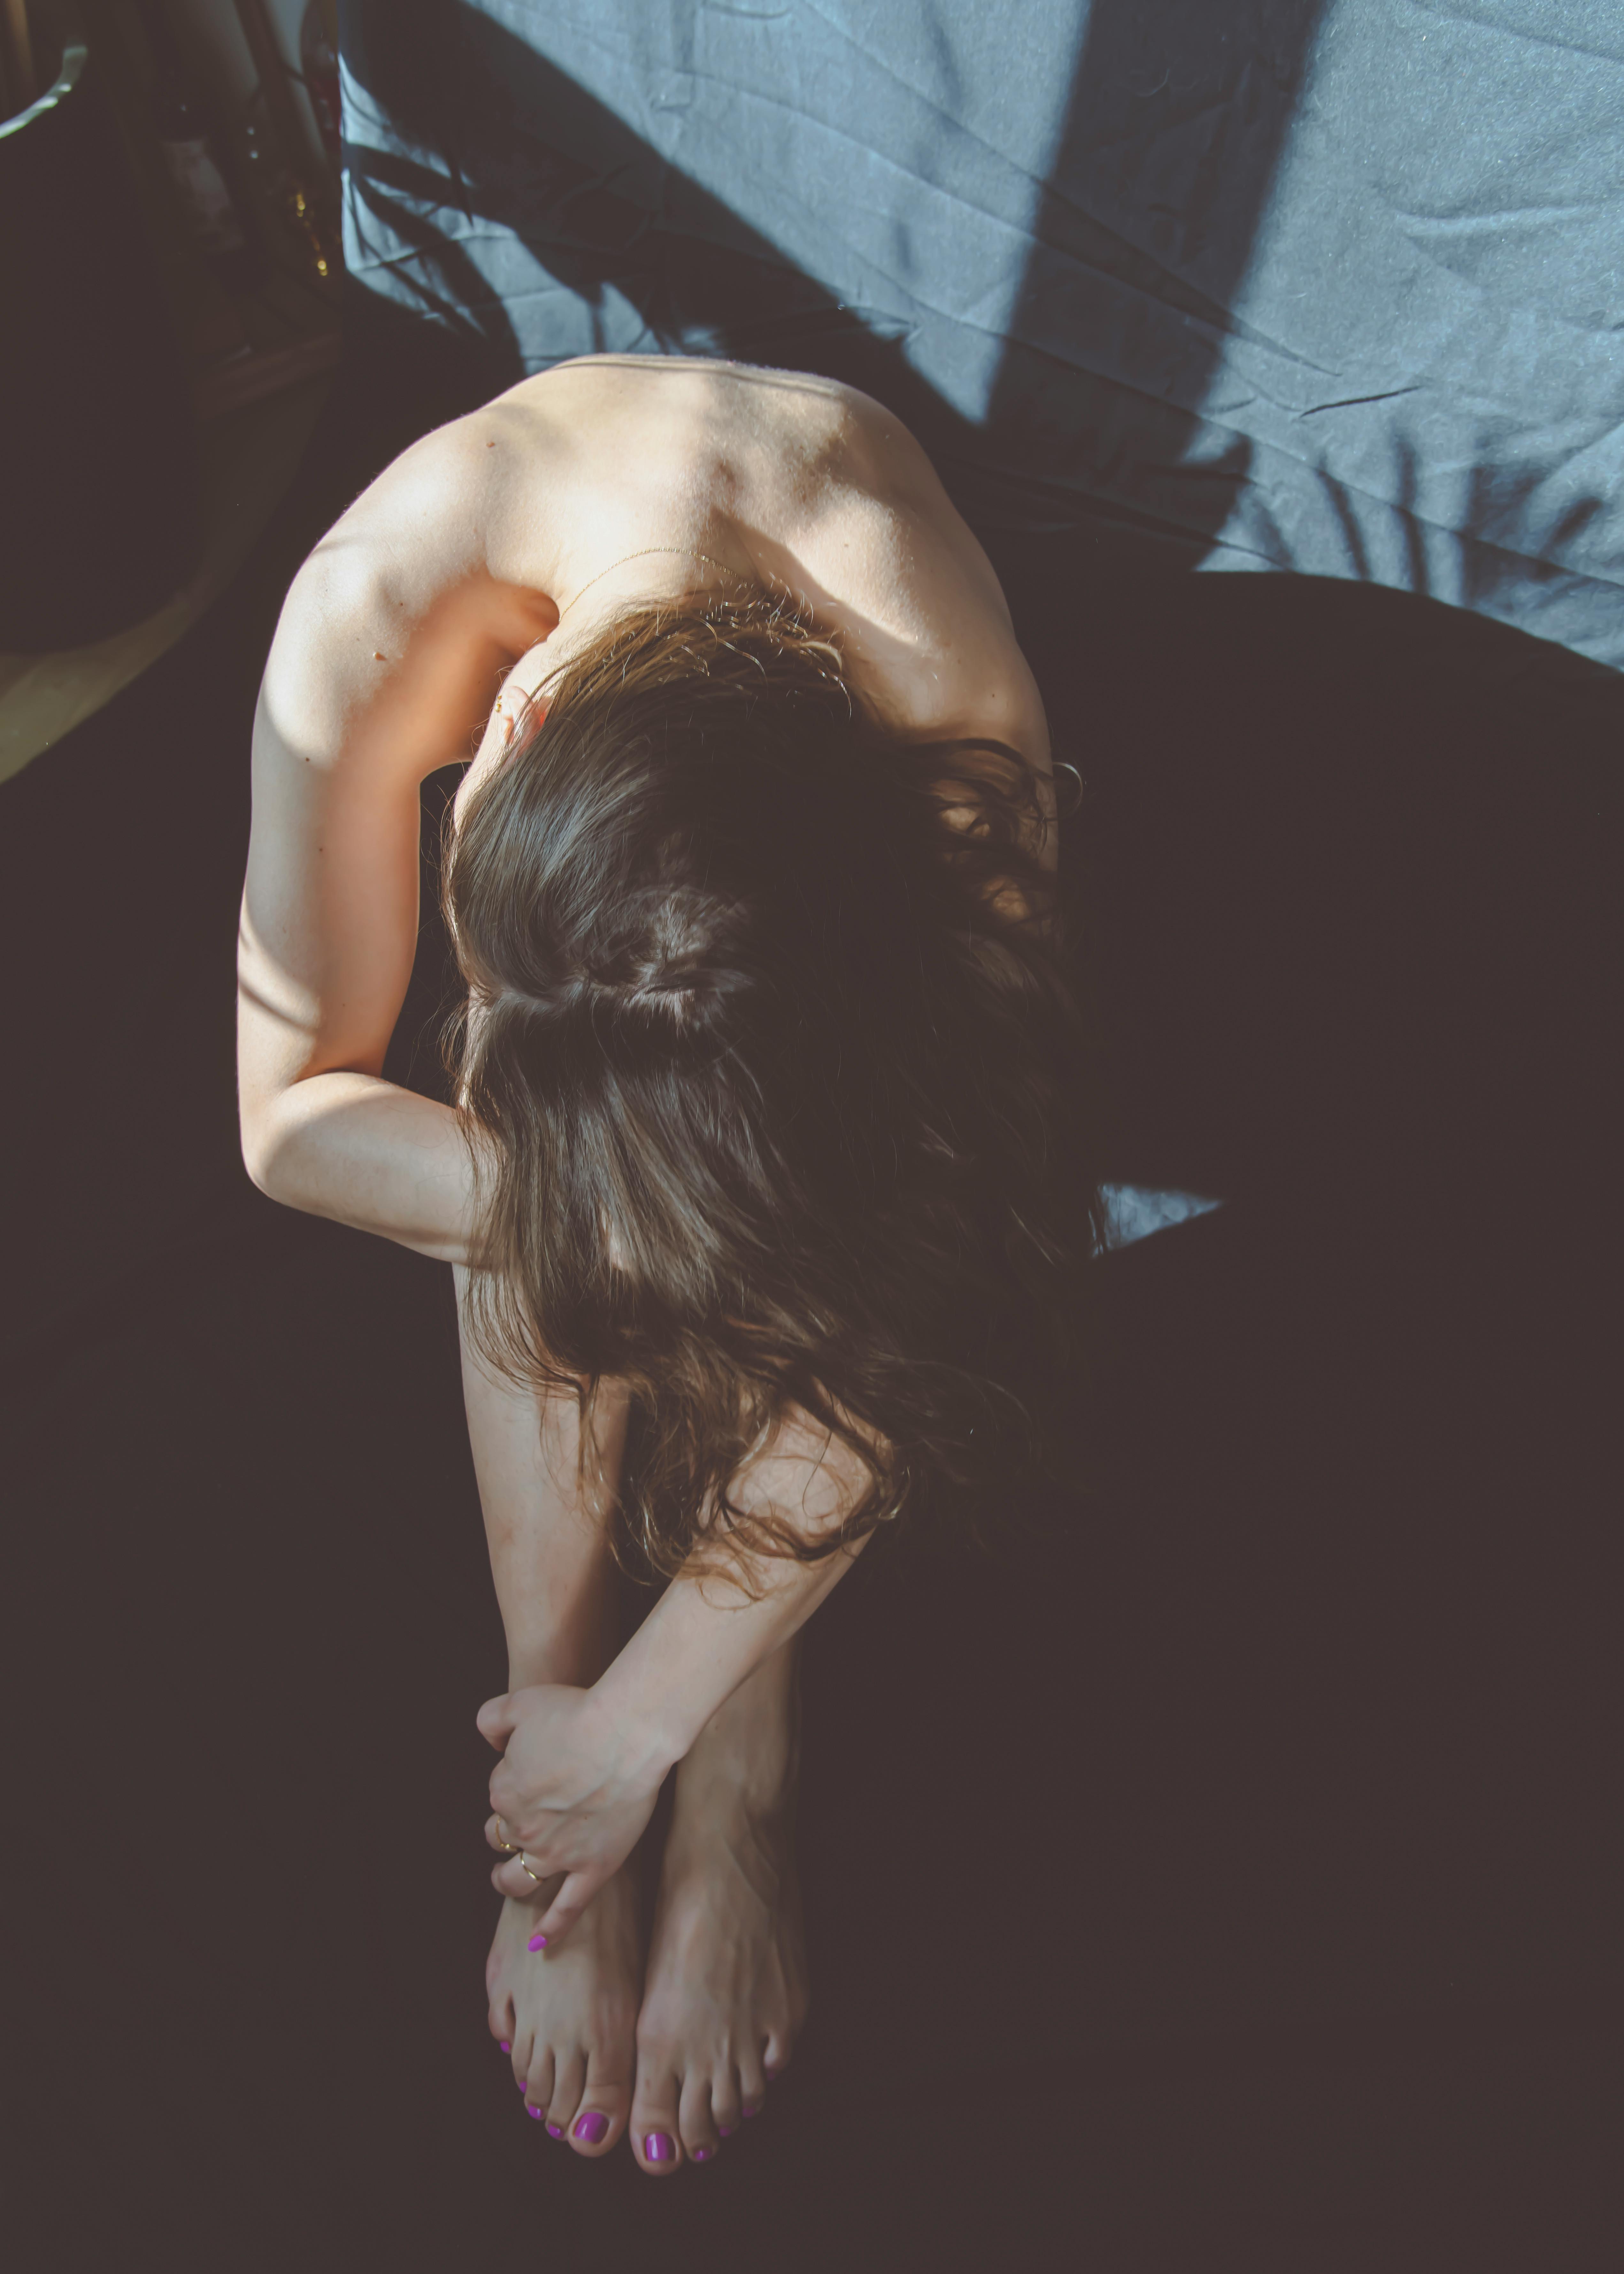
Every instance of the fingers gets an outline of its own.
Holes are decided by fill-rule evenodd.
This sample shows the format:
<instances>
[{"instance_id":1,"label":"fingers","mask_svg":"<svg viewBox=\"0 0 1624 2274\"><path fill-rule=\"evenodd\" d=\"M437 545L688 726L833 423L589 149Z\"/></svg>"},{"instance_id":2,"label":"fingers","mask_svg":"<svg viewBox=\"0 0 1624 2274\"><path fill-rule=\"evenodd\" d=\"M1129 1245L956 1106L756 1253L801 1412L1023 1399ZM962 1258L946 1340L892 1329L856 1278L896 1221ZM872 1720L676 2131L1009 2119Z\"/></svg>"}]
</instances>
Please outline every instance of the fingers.
<instances>
[{"instance_id":1,"label":"fingers","mask_svg":"<svg viewBox=\"0 0 1624 2274\"><path fill-rule=\"evenodd\" d=\"M516 1854L502 1854L511 1843L504 1841L498 1826L501 1820L493 1816L485 1824L486 1842L504 1856L492 1871L492 1883L500 1894L532 1904L540 1902L547 1908L537 1923L537 1933L547 1943L566 1931L614 1868L590 1867L550 1874L538 1869L537 1856L526 1849Z\"/></svg>"},{"instance_id":2,"label":"fingers","mask_svg":"<svg viewBox=\"0 0 1624 2274\"><path fill-rule=\"evenodd\" d=\"M499 1856L490 1873L492 1886L501 1896L546 1909L538 1924L548 1940L568 1931L599 1886L617 1870L634 1842L573 1866L568 1859L570 1848L579 1854L583 1843L578 1835L572 1840L568 1824L524 1844L516 1837L519 1828L493 1815L485 1825L485 1841Z\"/></svg>"},{"instance_id":3,"label":"fingers","mask_svg":"<svg viewBox=\"0 0 1624 2274\"><path fill-rule=\"evenodd\" d=\"M601 1871L584 1871L568 1873L536 1924L531 1939L532 1945L543 1939L548 1946L569 1930L583 1911L594 1894L610 1874Z\"/></svg>"},{"instance_id":4,"label":"fingers","mask_svg":"<svg viewBox=\"0 0 1624 2274\"><path fill-rule=\"evenodd\" d=\"M511 1696L505 1693L485 1702L476 1717L477 1727L493 1748L501 1751L515 1724Z\"/></svg>"},{"instance_id":5,"label":"fingers","mask_svg":"<svg viewBox=\"0 0 1624 2274\"><path fill-rule=\"evenodd\" d=\"M559 1891L565 1876L562 1872L538 1873L534 1859L530 1858L530 1871L524 1870L516 1856L504 1859L492 1870L492 1884L499 1893L532 1907L538 1902L545 1902Z\"/></svg>"},{"instance_id":6,"label":"fingers","mask_svg":"<svg viewBox=\"0 0 1624 2274\"><path fill-rule=\"evenodd\" d=\"M530 1904L545 1906L534 1924L530 1947L538 1948L553 1943L570 1928L610 1873L601 1869L576 1871L541 1880L533 1879L515 1857L498 1864L491 1874L492 1885L499 1894Z\"/></svg>"},{"instance_id":7,"label":"fingers","mask_svg":"<svg viewBox=\"0 0 1624 2274\"><path fill-rule=\"evenodd\" d=\"M555 1890L570 1867L548 1861L545 1835L529 1843L521 1843L505 1819L494 1814L485 1821L485 1835L487 1845L504 1859L492 1869L492 1883L501 1894L531 1903L539 1898L544 1883L550 1881ZM598 1885L608 1872L599 1871L592 1875L592 1885Z\"/></svg>"},{"instance_id":8,"label":"fingers","mask_svg":"<svg viewBox=\"0 0 1624 2274\"><path fill-rule=\"evenodd\" d=\"M490 1808L511 1825L521 1811L522 1790L505 1754L488 1779L487 1793ZM492 1739L494 1743L502 1743L506 1739Z\"/></svg>"}]
</instances>

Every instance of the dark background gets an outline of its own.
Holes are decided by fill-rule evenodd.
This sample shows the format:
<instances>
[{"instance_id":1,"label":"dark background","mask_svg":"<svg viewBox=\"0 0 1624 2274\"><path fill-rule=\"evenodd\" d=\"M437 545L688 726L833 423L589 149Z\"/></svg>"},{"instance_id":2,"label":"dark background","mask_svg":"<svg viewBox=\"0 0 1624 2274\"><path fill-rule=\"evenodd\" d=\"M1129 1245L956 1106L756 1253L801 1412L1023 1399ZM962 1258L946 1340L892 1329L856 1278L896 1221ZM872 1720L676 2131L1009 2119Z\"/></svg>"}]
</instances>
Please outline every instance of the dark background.
<instances>
[{"instance_id":1,"label":"dark background","mask_svg":"<svg viewBox=\"0 0 1624 2274\"><path fill-rule=\"evenodd\" d=\"M11 2133L26 2183L9 2222L22 2264L436 2270L521 2251L608 2273L752 2258L789 2274L915 2264L1402 2273L1487 2263L1611 2268L1620 2232L1616 1531L1620 736L1624 680L1575 653L1423 596L1433 524L1399 518L1395 576L1365 543L1372 525L1346 483L1354 576L1189 575L1264 462L1197 433L1294 106L1302 100L1312 12L1242 6L1171 92L1198 120L1211 82L1252 102L1257 132L1209 174L1221 226L1163 246L1158 292L1197 320L1190 358L1147 423L1114 423L1061 349L1082 338L1078 274L1144 297L1155 280L1122 235L1089 234L1114 88L1152 86L1135 42L1183 38L1180 6L1094 13L1013 332L1020 335L983 418L921 383L906 327L772 251L531 49L503 52L512 118L559 118L545 166L494 131L445 51L387 86L375 68L380 10L346 11L347 127L360 84L462 206L350 148L350 189L425 230L421 274L452 286L437 308L351 302L350 359L295 495L209 618L139 682L0 791L5 947ZM1110 1358L1077 1427L1101 1480L1094 1498L1049 1505L1039 1542L986 1561L874 1553L808 1634L803 1850L814 2012L791 2070L713 2166L650 2184L621 2153L585 2165L528 2125L484 2024L483 1960L495 1903L479 1833L489 1758L471 1723L504 1671L461 1408L447 1273L380 1242L277 1210L249 1186L236 1149L231 960L249 807L245 753L254 692L282 593L304 553L399 447L525 367L504 300L450 261L518 207L562 289L600 311L643 275L645 345L693 345L826 369L872 387L929 435L983 531L1052 715L1088 784L1063 857L1101 1025L1114 1178L1222 1195L1225 1205L1096 1266ZM1455 590L1502 613L1549 591L1561 544L1496 547L1510 459L1486 460L1457 531L1482 567ZM390 1071L428 1084L444 953L431 925ZM391 19L471 41L477 95L507 34L474 11L413 1ZM1069 497L1034 496L1023 467L1069 467Z\"/></svg>"},{"instance_id":2,"label":"dark background","mask_svg":"<svg viewBox=\"0 0 1624 2274\"><path fill-rule=\"evenodd\" d=\"M590 2267L699 2267L743 2248L786 2270L911 2263L1344 2269L1613 2262L1620 1993L1614 1480L1620 681L1525 636L1405 597L1282 577L1100 585L1061 558L1026 562L1016 608L1065 745L1086 726L1090 797L1065 843L1106 1018L1118 1177L1225 1193L1228 1204L1100 1265L1113 1355L1087 1430L1102 1487L1022 1561L875 1555L809 1630L804 1829L816 2005L793 2069L714 2167L650 2186L625 2157L580 2165L524 2121L484 2024L485 1752L471 1718L503 1668L460 1407L448 1274L401 1250L277 1209L252 1192L235 1152L229 980L256 677L286 576L369 461L395 445L374 388L343 389L283 518L236 589L175 652L4 791L9 1065L9 1572L16 2135L35 2182L21 2263L438 2268L525 2246ZM394 1065L427 1080L443 965L428 933Z\"/></svg>"}]
</instances>

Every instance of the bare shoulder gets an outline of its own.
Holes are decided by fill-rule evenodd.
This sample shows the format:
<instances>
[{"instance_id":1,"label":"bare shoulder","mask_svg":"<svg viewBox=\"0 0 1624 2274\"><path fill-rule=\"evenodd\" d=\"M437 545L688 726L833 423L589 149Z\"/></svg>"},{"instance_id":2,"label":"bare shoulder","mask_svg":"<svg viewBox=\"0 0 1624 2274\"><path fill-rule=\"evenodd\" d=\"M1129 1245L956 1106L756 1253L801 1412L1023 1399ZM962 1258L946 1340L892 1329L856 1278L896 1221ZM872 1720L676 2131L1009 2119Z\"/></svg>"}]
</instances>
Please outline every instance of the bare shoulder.
<instances>
[{"instance_id":1,"label":"bare shoulder","mask_svg":"<svg viewBox=\"0 0 1624 2274\"><path fill-rule=\"evenodd\" d=\"M411 443L349 507L311 557L326 573L384 578L408 598L481 578L546 590L545 532L551 523L546 500L557 486L566 437L545 404L516 389Z\"/></svg>"},{"instance_id":2,"label":"bare shoulder","mask_svg":"<svg viewBox=\"0 0 1624 2274\"><path fill-rule=\"evenodd\" d=\"M305 561L289 590L267 660L260 711L304 756L327 757L387 742L402 766L420 773L466 753L467 734L490 707L486 691L503 665L549 634L558 613L537 569L536 547L521 561L507 533L515 510L512 491L517 468L534 470L535 456L499 403L425 436L393 462L345 511Z\"/></svg>"},{"instance_id":3,"label":"bare shoulder","mask_svg":"<svg viewBox=\"0 0 1624 2274\"><path fill-rule=\"evenodd\" d=\"M877 697L902 730L921 738L989 740L1010 744L1046 772L1049 764L1049 737L1041 694L1019 644L1003 587L983 547L955 507L926 451L903 424L870 398L854 395L850 412L846 519L866 536L869 621L858 644L868 656Z\"/></svg>"}]
</instances>

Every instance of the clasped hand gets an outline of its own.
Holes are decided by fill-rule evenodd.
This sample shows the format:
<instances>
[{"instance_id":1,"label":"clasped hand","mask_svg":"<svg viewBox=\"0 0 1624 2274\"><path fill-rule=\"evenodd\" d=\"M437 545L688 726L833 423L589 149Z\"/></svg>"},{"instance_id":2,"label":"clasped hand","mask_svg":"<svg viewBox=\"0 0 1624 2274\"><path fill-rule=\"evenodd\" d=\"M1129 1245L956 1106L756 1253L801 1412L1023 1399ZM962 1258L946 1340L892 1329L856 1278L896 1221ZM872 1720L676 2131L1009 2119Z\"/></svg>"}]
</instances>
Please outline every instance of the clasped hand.
<instances>
[{"instance_id":1,"label":"clasped hand","mask_svg":"<svg viewBox=\"0 0 1624 2274\"><path fill-rule=\"evenodd\" d=\"M646 1826L670 1762L633 1739L592 1690L560 1685L538 1685L488 1700L477 1717L481 1732L503 1755L488 1788L493 1813L485 1828L488 1843L500 1853L505 1826L508 1844L523 1854L528 1873L515 1853L492 1871L492 1883L503 1895L522 1899L535 1896L538 1881L565 1875L535 1931L550 1941L573 1924L595 1893L630 1853Z\"/></svg>"}]
</instances>

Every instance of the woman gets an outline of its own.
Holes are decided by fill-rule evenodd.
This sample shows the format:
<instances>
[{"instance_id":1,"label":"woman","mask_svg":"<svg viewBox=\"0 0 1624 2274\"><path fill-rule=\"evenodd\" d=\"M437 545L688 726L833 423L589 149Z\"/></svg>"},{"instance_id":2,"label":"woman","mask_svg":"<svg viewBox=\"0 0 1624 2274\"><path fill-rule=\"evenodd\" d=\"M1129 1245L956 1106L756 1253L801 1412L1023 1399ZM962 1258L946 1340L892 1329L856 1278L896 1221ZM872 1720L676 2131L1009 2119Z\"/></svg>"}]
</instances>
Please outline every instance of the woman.
<instances>
[{"instance_id":1,"label":"woman","mask_svg":"<svg viewBox=\"0 0 1624 2274\"><path fill-rule=\"evenodd\" d=\"M1050 937L1056 814L1045 715L990 567L914 440L875 402L823 380L718 364L598 357L557 367L414 446L346 513L294 581L268 660L255 729L253 822L241 937L240 1082L244 1158L267 1194L449 1261L458 1281L469 1427L510 1656L508 1689L478 1718L502 1758L490 1785L501 1914L487 1967L490 2018L533 2116L584 2155L605 2154L627 2127L650 2173L710 2157L787 2059L808 2000L791 1847L798 1634L877 1526L912 1505L968 1508L1040 1449L1078 1361L1077 1267L1094 1240L1096 1206L1076 1092L1076 1020ZM445 911L468 997L454 1040L455 1108L398 1089L380 1077L414 957L420 782L477 742L445 846ZM645 1943L632 1854L673 1768L675 1803ZM628 1639L620 1567L670 1581Z\"/></svg>"}]
</instances>

